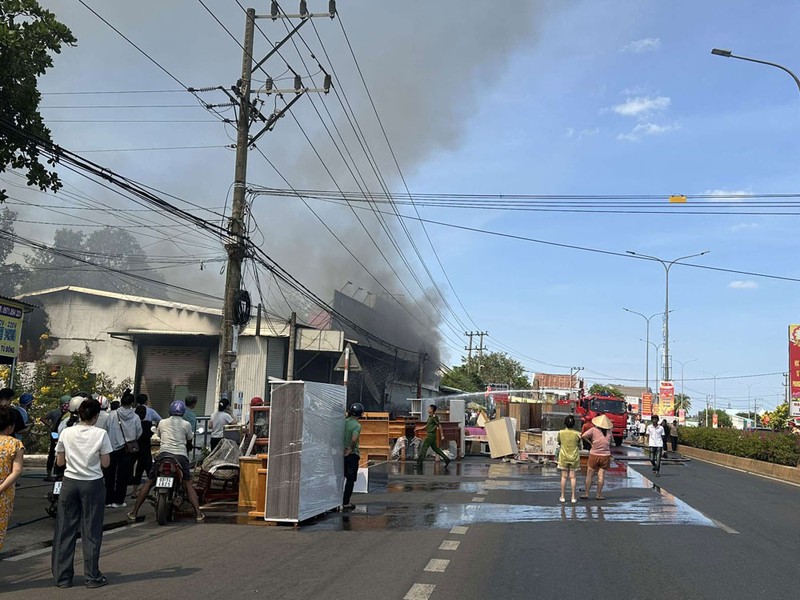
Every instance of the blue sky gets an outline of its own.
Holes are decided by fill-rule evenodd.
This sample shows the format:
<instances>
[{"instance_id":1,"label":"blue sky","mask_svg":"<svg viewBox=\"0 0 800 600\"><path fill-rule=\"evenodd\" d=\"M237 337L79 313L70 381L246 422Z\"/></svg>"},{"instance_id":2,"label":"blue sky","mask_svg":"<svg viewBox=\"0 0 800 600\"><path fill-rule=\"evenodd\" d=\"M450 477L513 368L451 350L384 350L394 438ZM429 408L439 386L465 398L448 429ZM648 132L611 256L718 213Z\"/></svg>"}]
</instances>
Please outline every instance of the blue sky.
<instances>
[{"instance_id":1,"label":"blue sky","mask_svg":"<svg viewBox=\"0 0 800 600\"><path fill-rule=\"evenodd\" d=\"M800 193L796 172L800 118L800 92L789 76L777 69L710 55L713 46L800 69L799 13L791 2L505 2L486 11L485 3L391 3L379 0L339 2L341 17L412 193L599 195L660 195L669 214L617 214L464 210L420 207L422 217L542 240L623 253L629 249L668 260L709 249L711 253L693 262L722 268L800 278L795 259L795 216L764 216L733 208L730 215L685 215L714 199L691 199L687 205L667 205L669 194ZM622 307L650 315L664 308L664 269L657 263L549 246L428 225L428 232L456 292L450 289L417 223L408 225L456 316L444 327L446 363L458 363L464 323L489 332L488 349L509 349L531 371L562 372L579 365L588 381L644 383L644 321ZM782 394L782 375L742 376L784 372L787 367L787 325L798 320L796 282L677 266L670 273L670 340L674 378L679 381L684 361L685 389L698 408L716 388L719 406L745 409L749 393L771 409ZM241 64L241 51L197 1L182 0L165 7L152 0L125 7L85 0L188 86L232 85ZM80 45L64 51L41 85L43 92L174 89L179 86L85 9L73 2L43 1L74 29ZM367 290L375 287L293 199L261 197L254 209L268 250L312 287L341 284L354 278ZM136 179L210 207L222 207L233 176L233 152L223 147L176 151L99 152L90 157ZM230 144L229 131L216 123L51 123L58 143L75 150ZM163 109L156 104L196 104L190 96L164 93L121 96L44 95L43 107L143 103L143 109L42 109L48 119L211 119L203 108ZM337 23L321 19L315 23L339 78L334 83L347 93L393 193L404 192ZM259 146L297 188L336 189L289 116ZM310 102L301 99L293 111L315 142L344 190L355 189ZM361 257L375 255L341 207L311 203ZM217 268L164 274L193 289L222 290ZM236 3L206 3L235 36L241 36L243 17ZM258 156L251 155L249 182L286 187ZM323 100L347 138L347 124L332 95ZM102 190L66 174L67 182L99 198ZM179 245L153 240L153 253L180 253ZM51 234L44 225L20 228L43 241ZM281 25L260 22L270 37L279 38ZM661 342L660 321L654 318L650 340ZM23 208L25 216L44 221L45 212ZM303 38L316 49L316 34L306 27ZM295 49L286 49L288 62L299 63ZM308 0L312 12L328 3ZM401 287L387 279L387 287L402 294Z\"/></svg>"}]
</instances>

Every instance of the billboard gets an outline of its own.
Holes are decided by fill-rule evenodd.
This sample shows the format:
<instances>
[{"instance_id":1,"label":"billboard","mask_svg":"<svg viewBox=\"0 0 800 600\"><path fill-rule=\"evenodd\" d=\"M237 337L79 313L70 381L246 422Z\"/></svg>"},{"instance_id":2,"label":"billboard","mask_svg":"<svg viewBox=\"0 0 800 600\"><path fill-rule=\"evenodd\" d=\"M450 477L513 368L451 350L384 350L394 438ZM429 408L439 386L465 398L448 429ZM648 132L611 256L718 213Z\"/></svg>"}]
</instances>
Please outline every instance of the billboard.
<instances>
[{"instance_id":1,"label":"billboard","mask_svg":"<svg viewBox=\"0 0 800 600\"><path fill-rule=\"evenodd\" d=\"M790 416L800 416L800 325L793 324L789 326L789 372L790 406Z\"/></svg>"},{"instance_id":2,"label":"billboard","mask_svg":"<svg viewBox=\"0 0 800 600\"><path fill-rule=\"evenodd\" d=\"M8 302L2 302L0 305L0 356L7 360L3 362L9 362L18 357L23 314L22 306Z\"/></svg>"},{"instance_id":3,"label":"billboard","mask_svg":"<svg viewBox=\"0 0 800 600\"><path fill-rule=\"evenodd\" d=\"M660 416L674 416L674 385L672 381L661 381L659 391L659 412Z\"/></svg>"},{"instance_id":4,"label":"billboard","mask_svg":"<svg viewBox=\"0 0 800 600\"><path fill-rule=\"evenodd\" d=\"M642 415L648 415L652 414L652 394L648 392L642 394Z\"/></svg>"}]
</instances>

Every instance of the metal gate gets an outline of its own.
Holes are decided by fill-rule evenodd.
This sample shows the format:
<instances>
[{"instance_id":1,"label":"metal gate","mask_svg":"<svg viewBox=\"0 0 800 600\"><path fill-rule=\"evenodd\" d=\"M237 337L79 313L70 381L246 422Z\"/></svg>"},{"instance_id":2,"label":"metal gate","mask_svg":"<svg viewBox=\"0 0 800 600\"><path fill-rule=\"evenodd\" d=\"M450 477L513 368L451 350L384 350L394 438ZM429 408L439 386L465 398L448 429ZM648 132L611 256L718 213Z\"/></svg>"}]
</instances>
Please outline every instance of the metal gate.
<instances>
[{"instance_id":1,"label":"metal gate","mask_svg":"<svg viewBox=\"0 0 800 600\"><path fill-rule=\"evenodd\" d=\"M187 394L195 394L201 399L206 398L209 370L210 347L206 346L153 346L145 345L139 347L136 390L149 396L151 406L163 417L167 417L169 404L176 399L183 400Z\"/></svg>"}]
</instances>

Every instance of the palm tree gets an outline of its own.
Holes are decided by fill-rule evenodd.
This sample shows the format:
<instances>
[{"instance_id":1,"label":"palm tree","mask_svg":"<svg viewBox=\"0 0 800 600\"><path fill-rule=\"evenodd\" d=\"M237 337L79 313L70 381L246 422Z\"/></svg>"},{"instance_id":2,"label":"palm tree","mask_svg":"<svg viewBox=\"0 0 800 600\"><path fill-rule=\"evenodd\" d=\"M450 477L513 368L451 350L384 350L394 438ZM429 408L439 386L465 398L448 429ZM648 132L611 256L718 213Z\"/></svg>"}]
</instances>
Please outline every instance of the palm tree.
<instances>
[{"instance_id":1,"label":"palm tree","mask_svg":"<svg viewBox=\"0 0 800 600\"><path fill-rule=\"evenodd\" d=\"M687 416L691 409L691 401L689 396L683 393L679 393L674 396L674 408L676 412L680 409L685 409Z\"/></svg>"}]
</instances>

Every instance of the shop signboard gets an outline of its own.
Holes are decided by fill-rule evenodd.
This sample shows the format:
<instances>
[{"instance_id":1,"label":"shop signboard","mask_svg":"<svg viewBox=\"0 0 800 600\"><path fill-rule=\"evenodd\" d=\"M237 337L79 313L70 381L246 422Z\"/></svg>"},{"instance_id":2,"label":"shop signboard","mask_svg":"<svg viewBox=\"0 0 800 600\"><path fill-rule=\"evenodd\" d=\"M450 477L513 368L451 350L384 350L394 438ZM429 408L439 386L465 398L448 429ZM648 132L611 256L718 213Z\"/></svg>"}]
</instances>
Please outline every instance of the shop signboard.
<instances>
[{"instance_id":1,"label":"shop signboard","mask_svg":"<svg viewBox=\"0 0 800 600\"><path fill-rule=\"evenodd\" d=\"M22 324L23 310L22 305L18 305L7 301L0 302L0 357L7 359L3 362L9 362L17 358L19 351L20 339Z\"/></svg>"},{"instance_id":2,"label":"shop signboard","mask_svg":"<svg viewBox=\"0 0 800 600\"><path fill-rule=\"evenodd\" d=\"M648 415L652 414L652 393L646 392L642 394L642 415Z\"/></svg>"}]
</instances>

